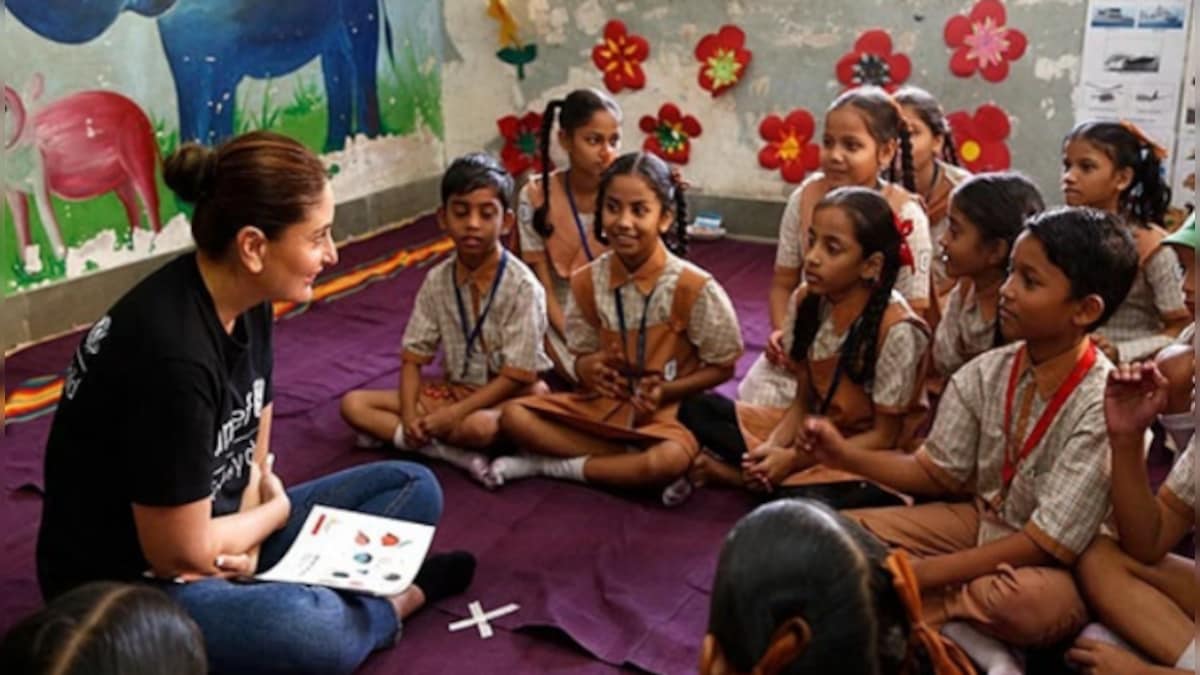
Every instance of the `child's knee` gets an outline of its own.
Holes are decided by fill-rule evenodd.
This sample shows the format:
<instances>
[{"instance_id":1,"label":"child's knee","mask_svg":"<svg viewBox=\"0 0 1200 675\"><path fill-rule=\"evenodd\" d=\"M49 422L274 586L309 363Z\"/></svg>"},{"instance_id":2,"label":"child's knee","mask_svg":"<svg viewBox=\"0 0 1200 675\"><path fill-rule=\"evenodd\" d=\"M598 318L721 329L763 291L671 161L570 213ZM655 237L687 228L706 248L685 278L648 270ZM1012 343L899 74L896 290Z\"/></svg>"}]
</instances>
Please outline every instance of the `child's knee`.
<instances>
[{"instance_id":1,"label":"child's knee","mask_svg":"<svg viewBox=\"0 0 1200 675\"><path fill-rule=\"evenodd\" d=\"M644 469L644 474L650 482L659 483L669 483L685 473L691 465L692 456L683 445L671 440L660 443L643 453Z\"/></svg>"},{"instance_id":2,"label":"child's knee","mask_svg":"<svg viewBox=\"0 0 1200 675\"><path fill-rule=\"evenodd\" d=\"M534 417L533 413L519 403L510 401L501 407L498 426L503 433L512 438L522 438L524 429Z\"/></svg>"},{"instance_id":3,"label":"child's knee","mask_svg":"<svg viewBox=\"0 0 1200 675\"><path fill-rule=\"evenodd\" d=\"M468 415L463 421L459 429L454 432L463 445L471 447L482 447L492 444L496 439L500 430L500 411L492 409L483 409Z\"/></svg>"},{"instance_id":4,"label":"child's knee","mask_svg":"<svg viewBox=\"0 0 1200 675\"><path fill-rule=\"evenodd\" d=\"M353 421L360 416L360 411L366 407L366 391L355 390L347 393L341 398L340 405L340 412L342 417L348 421Z\"/></svg>"}]
</instances>

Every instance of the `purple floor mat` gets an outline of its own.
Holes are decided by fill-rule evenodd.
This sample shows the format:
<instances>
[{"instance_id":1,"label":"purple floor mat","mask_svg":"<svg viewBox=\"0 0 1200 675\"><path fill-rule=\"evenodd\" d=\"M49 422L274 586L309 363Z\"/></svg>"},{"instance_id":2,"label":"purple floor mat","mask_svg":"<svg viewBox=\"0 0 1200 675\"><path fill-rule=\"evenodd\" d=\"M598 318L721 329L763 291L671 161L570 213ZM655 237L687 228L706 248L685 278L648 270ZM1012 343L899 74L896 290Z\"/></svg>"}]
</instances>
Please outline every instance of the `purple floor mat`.
<instances>
[{"instance_id":1,"label":"purple floor mat","mask_svg":"<svg viewBox=\"0 0 1200 675\"><path fill-rule=\"evenodd\" d=\"M662 509L653 495L620 494L537 479L515 484L495 493L485 492L448 467L434 466L446 494L446 510L434 543L435 550L467 549L479 556L480 569L469 593L417 614L406 626L404 639L396 648L375 654L361 672L451 672L466 661L460 650L470 650L470 661L489 663L488 672L611 672L632 668L661 673L693 673L706 618L709 587L721 538L751 504L745 496L730 492L704 491L679 510ZM397 352L403 326L425 269L407 269L333 302L322 303L277 324L274 445L279 471L288 485L387 455L353 450L351 433L338 416L338 400L344 391L365 386L394 387L399 367ZM1 442L6 556L0 562L0 632L39 605L33 563L40 499L28 485L40 483L41 455L51 417L11 426ZM743 318L748 351L738 366L740 378L766 338L765 300L773 252L770 246L729 241L693 245L690 258L721 279ZM431 218L424 218L408 227L344 248L336 273L438 236ZM27 379L62 370L79 338L76 334L25 350L10 358L4 378L9 389ZM487 609L517 601L522 610L496 621L496 637L483 642L471 631L449 634L445 625L468 614L467 601L479 599ZM721 389L732 395L734 381Z\"/></svg>"}]
</instances>

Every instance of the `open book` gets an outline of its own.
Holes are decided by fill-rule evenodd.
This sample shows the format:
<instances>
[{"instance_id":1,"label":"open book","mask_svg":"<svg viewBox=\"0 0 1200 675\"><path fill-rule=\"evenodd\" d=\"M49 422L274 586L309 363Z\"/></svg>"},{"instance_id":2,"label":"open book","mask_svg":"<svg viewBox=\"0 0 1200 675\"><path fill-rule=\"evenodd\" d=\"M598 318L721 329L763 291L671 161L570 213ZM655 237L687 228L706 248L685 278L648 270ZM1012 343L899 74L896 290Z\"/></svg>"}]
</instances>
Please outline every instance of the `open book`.
<instances>
[{"instance_id":1,"label":"open book","mask_svg":"<svg viewBox=\"0 0 1200 675\"><path fill-rule=\"evenodd\" d=\"M301 531L289 549L275 566L255 577L260 580L312 584L382 596L394 595L403 591L412 583L430 547L435 528L428 525L365 514L319 505L314 505Z\"/></svg>"}]
</instances>

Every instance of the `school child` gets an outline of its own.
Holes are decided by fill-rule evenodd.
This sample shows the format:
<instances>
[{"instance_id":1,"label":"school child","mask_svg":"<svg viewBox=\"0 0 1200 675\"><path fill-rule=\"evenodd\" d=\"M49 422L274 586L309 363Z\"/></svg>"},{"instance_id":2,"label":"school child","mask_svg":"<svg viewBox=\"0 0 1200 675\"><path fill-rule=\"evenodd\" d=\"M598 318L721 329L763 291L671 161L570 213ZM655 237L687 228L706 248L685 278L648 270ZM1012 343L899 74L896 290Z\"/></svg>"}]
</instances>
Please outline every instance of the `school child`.
<instances>
[{"instance_id":1,"label":"school child","mask_svg":"<svg viewBox=\"0 0 1200 675\"><path fill-rule=\"evenodd\" d=\"M936 245L947 228L952 190L970 176L969 172L959 166L951 129L941 104L927 90L911 85L900 88L892 95L901 108L910 136L915 187L915 193L920 197L930 224L930 238ZM955 284L954 279L946 275L943 259L934 254L930 271L934 295L939 304L930 306L942 310L948 294Z\"/></svg>"},{"instance_id":2,"label":"school child","mask_svg":"<svg viewBox=\"0 0 1200 675\"><path fill-rule=\"evenodd\" d=\"M665 161L640 151L619 157L605 173L598 192L597 237L609 243L611 250L574 274L566 322L570 349L578 356L577 371L587 391L516 400L503 409L501 428L521 449L533 454L497 458L491 470L500 483L534 475L619 486L663 486L684 473L699 449L695 439L676 418L678 401L690 394L716 386L730 378L743 348L739 324L728 295L709 274L669 252L668 243L677 250L686 240L685 203Z\"/></svg>"},{"instance_id":3,"label":"school child","mask_svg":"<svg viewBox=\"0 0 1200 675\"><path fill-rule=\"evenodd\" d=\"M1139 274L1130 293L1112 318L1093 338L1113 363L1137 361L1150 358L1174 339L1189 321L1180 286L1179 269L1174 256L1160 245L1167 232L1160 226L1170 199L1170 189L1163 180L1161 163L1166 151L1146 137L1133 123L1094 120L1081 123L1068 134L1063 145L1062 189L1067 204L1090 206L1105 210L1122 218L1133 235L1139 254Z\"/></svg>"},{"instance_id":4,"label":"school child","mask_svg":"<svg viewBox=\"0 0 1200 675\"><path fill-rule=\"evenodd\" d=\"M1007 276L1008 264L1014 242L1022 230L1026 219L1045 208L1041 195L1035 185L1020 173L983 173L969 178L955 188L950 200L949 225L938 240L945 272L954 283L935 333L933 348L933 361L936 374L941 382L950 377L964 364L980 354L1002 344L997 315L1000 286Z\"/></svg>"},{"instance_id":5,"label":"school child","mask_svg":"<svg viewBox=\"0 0 1200 675\"><path fill-rule=\"evenodd\" d=\"M490 448L498 437L499 404L513 397L546 391L537 374L551 367L543 347L546 322L544 293L530 269L500 245L500 236L512 226L511 195L514 181L495 159L484 153L471 153L453 161L443 177L438 221L455 243L455 254L430 270L417 295L403 338L402 367L398 389L350 391L342 400L342 417L360 433L360 443L368 446L385 441L399 448L454 463L487 488L496 486L489 470L490 460L478 451ZM444 376L437 380L421 379L421 367L432 362L440 344Z\"/></svg>"},{"instance_id":6,"label":"school child","mask_svg":"<svg viewBox=\"0 0 1200 675\"><path fill-rule=\"evenodd\" d=\"M1196 653L1194 617L1199 597L1195 573L1195 561L1170 553L1195 526L1197 502L1194 463L1195 439L1190 442L1155 496L1151 491L1143 454L1145 431L1164 410L1169 393L1169 382L1152 362L1123 365L1109 374L1105 397L1105 417L1111 450L1111 500L1120 541L1101 535L1095 539L1079 561L1076 576L1095 618L1102 623L1087 627L1068 657L1091 673L1194 673L1196 664ZM1134 648L1152 662L1166 667L1155 669L1134 655Z\"/></svg>"},{"instance_id":7,"label":"school child","mask_svg":"<svg viewBox=\"0 0 1200 675\"><path fill-rule=\"evenodd\" d=\"M1173 250L1182 268L1182 290L1187 309L1192 319L1172 344L1162 349L1156 357L1156 365L1168 380L1168 397L1165 409L1158 420L1168 435L1169 446L1178 454L1187 446L1194 432L1195 422L1194 412L1195 394L1195 297L1197 282L1196 250L1200 239L1197 234L1195 213L1191 213L1181 227L1162 241L1162 245Z\"/></svg>"},{"instance_id":8,"label":"school child","mask_svg":"<svg viewBox=\"0 0 1200 675\"><path fill-rule=\"evenodd\" d=\"M912 193L915 189L909 132L898 104L882 89L868 86L847 91L834 100L826 112L821 154L821 170L804 181L790 196L781 220L774 274L768 298L772 332L765 351L753 364L738 388L738 400L751 404L785 408L791 403L797 383L787 367L788 358L781 339L793 320L787 311L796 305L790 300L802 279L807 240L815 207L824 195L836 187L857 186L878 190L888 201L902 226L904 238L912 255L912 264L901 270L895 286L917 313L925 313L930 303L929 271L932 255L929 222L917 198ZM881 179L899 156L904 187Z\"/></svg>"},{"instance_id":9,"label":"school child","mask_svg":"<svg viewBox=\"0 0 1200 675\"><path fill-rule=\"evenodd\" d=\"M812 465L811 456L798 454L795 439L806 415L828 416L856 447L876 449L906 446L925 415L925 380L931 335L925 323L893 288L900 269L912 260L887 201L875 190L849 186L831 191L814 208L804 263L805 283L797 292L794 324L785 341L797 380L797 391L787 409L731 402L715 394L703 394L684 400L679 418L720 460L701 455L691 475L695 483L715 482L770 491L784 483L789 486L840 483L847 488L858 478ZM845 505L847 496L834 493L824 495L832 504Z\"/></svg>"},{"instance_id":10,"label":"school child","mask_svg":"<svg viewBox=\"0 0 1200 675\"><path fill-rule=\"evenodd\" d=\"M801 446L819 462L876 480L906 494L949 499L910 506L849 512L871 533L918 558L914 566L923 597L926 621L940 626L990 673L1021 672L1015 656L999 640L1019 647L1050 644L1074 634L1083 624L1087 614L1068 570L1092 540L1108 510L1108 440L1104 430L1103 384L1112 365L1087 336L1112 315L1137 273L1137 254L1128 230L1112 215L1093 209L1059 208L1032 217L1013 248L1011 272L1001 289L999 314L1002 334L1010 343L974 359L955 373L942 396L930 436L915 454L864 451L847 442L829 420L807 419Z\"/></svg>"},{"instance_id":11,"label":"school child","mask_svg":"<svg viewBox=\"0 0 1200 675\"><path fill-rule=\"evenodd\" d=\"M922 619L920 595L906 554L891 552L852 520L815 501L798 499L773 502L757 508L734 525L722 548L714 580L707 631L701 651L700 675L751 673L758 675L825 675L835 673L870 673L880 675L972 675L976 672L964 653L939 635Z\"/></svg>"},{"instance_id":12,"label":"school child","mask_svg":"<svg viewBox=\"0 0 1200 675\"><path fill-rule=\"evenodd\" d=\"M570 275L607 250L607 246L596 236L593 224L599 182L604 171L620 152L622 110L610 96L596 89L586 88L573 91L564 98L551 100L545 109L540 135L541 175L530 180L520 192L517 212L518 246L521 258L531 267L545 292L548 319L547 352L558 374L572 383L577 382L574 366L575 357L567 347L564 312L570 290ZM550 148L552 131L558 121L557 141L568 157L569 167L551 172Z\"/></svg>"}]
</instances>

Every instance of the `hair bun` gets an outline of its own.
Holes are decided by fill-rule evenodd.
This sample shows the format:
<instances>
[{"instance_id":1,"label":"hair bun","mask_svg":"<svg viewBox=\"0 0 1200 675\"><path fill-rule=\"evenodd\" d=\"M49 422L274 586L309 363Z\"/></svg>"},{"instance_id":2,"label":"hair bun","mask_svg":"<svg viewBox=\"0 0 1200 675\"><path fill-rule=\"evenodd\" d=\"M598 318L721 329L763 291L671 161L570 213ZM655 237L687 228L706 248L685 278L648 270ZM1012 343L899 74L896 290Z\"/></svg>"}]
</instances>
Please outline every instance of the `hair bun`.
<instances>
[{"instance_id":1,"label":"hair bun","mask_svg":"<svg viewBox=\"0 0 1200 675\"><path fill-rule=\"evenodd\" d=\"M179 147L174 153L164 160L163 173L165 182L181 199L194 204L202 200L212 192L216 179L218 156L214 149L192 142L188 142Z\"/></svg>"}]
</instances>

